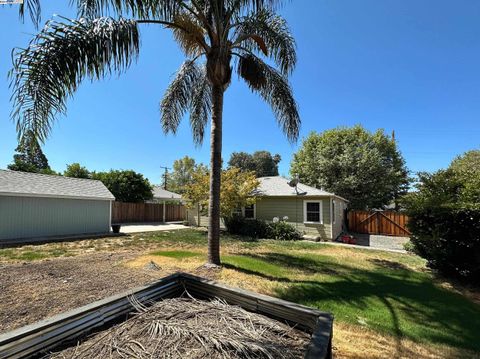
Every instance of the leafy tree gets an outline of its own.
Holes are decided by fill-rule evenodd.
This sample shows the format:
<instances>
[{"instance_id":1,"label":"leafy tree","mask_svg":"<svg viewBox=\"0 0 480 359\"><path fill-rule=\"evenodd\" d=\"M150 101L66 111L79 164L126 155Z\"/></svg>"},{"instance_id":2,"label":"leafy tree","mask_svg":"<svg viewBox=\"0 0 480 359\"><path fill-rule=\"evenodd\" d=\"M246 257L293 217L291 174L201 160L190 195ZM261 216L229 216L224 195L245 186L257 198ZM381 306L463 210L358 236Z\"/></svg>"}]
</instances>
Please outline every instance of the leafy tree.
<instances>
[{"instance_id":1,"label":"leafy tree","mask_svg":"<svg viewBox=\"0 0 480 359\"><path fill-rule=\"evenodd\" d=\"M8 169L16 171L32 172L50 174L55 174L55 172L51 170L46 157L43 152L39 143L31 131L27 131L22 137L15 151L18 152L13 157L13 164L8 165Z\"/></svg>"},{"instance_id":2,"label":"leafy tree","mask_svg":"<svg viewBox=\"0 0 480 359\"><path fill-rule=\"evenodd\" d=\"M282 160L279 154L272 155L269 151L257 151L250 155L245 152L233 152L228 163L229 168L235 167L240 169L243 171L254 171L257 177L274 176L278 176L278 163Z\"/></svg>"},{"instance_id":3,"label":"leafy tree","mask_svg":"<svg viewBox=\"0 0 480 359\"><path fill-rule=\"evenodd\" d=\"M115 197L117 201L134 203L149 200L153 198L153 189L147 178L144 178L142 174L134 172L133 170L111 170L108 172L98 172L92 174L92 179L99 180L106 186Z\"/></svg>"},{"instance_id":4,"label":"leafy tree","mask_svg":"<svg viewBox=\"0 0 480 359\"><path fill-rule=\"evenodd\" d=\"M459 278L480 285L480 188L478 184L480 173L479 151L471 151L454 160L448 169L438 171L432 174L426 173L420 173L416 191L408 194L403 200L409 216L408 227L412 233L411 240L413 251L427 260L429 266L445 275Z\"/></svg>"},{"instance_id":5,"label":"leafy tree","mask_svg":"<svg viewBox=\"0 0 480 359\"><path fill-rule=\"evenodd\" d=\"M292 175L299 175L300 181L309 185L335 193L349 200L351 208L363 209L368 208L379 208L392 202L402 195L407 192L409 181L408 172L403 158L398 149L395 141L384 134L383 130L379 130L372 134L358 125L350 128L342 127L326 131L320 134L313 132L304 140L300 149L294 156L290 171Z\"/></svg>"},{"instance_id":6,"label":"leafy tree","mask_svg":"<svg viewBox=\"0 0 480 359\"><path fill-rule=\"evenodd\" d=\"M480 203L480 150L471 150L458 157L451 163L450 168L455 174L457 178L462 181L463 185L461 194L463 202L472 203Z\"/></svg>"},{"instance_id":7,"label":"leafy tree","mask_svg":"<svg viewBox=\"0 0 480 359\"><path fill-rule=\"evenodd\" d=\"M259 186L259 182L253 172L243 172L236 168L232 168L222 172L221 201L221 216L225 218L231 216L235 209L255 203L255 198L251 196L255 189ZM185 187L185 191L183 197L186 201L188 207L193 208L198 204L205 209L208 205L209 197L209 174L199 171L194 174L194 180Z\"/></svg>"},{"instance_id":8,"label":"leafy tree","mask_svg":"<svg viewBox=\"0 0 480 359\"><path fill-rule=\"evenodd\" d=\"M82 178L87 179L91 178L92 174L90 172L87 168L82 166L78 163L73 163L69 165L67 165L67 169L65 170L63 175L66 177Z\"/></svg>"},{"instance_id":9,"label":"leafy tree","mask_svg":"<svg viewBox=\"0 0 480 359\"><path fill-rule=\"evenodd\" d=\"M255 171L255 163L254 163L252 155L248 153L244 152L233 152L230 157L228 164L229 169L230 168L237 168L243 171Z\"/></svg>"},{"instance_id":10,"label":"leafy tree","mask_svg":"<svg viewBox=\"0 0 480 359\"><path fill-rule=\"evenodd\" d=\"M296 64L295 43L285 20L273 11L282 0L73 0L78 9L78 19L51 20L25 49L17 49L14 55L13 85L14 115L20 133L30 130L42 141L48 136L57 114L65 114L67 101L85 78L97 79L126 70L138 57L140 45L139 24L156 24L170 30L188 59L183 64L168 88L161 103L161 122L165 133L175 133L185 112L189 112L194 141L198 144L202 143L206 125L211 114L211 142L208 261L212 264L220 264L220 205L223 98L232 78L233 58L238 59L235 69L241 78L271 106L278 122L290 141L295 141L298 136L300 120L288 79ZM269 59L279 70L264 61L263 57ZM40 0L28 0L29 4L38 4Z\"/></svg>"},{"instance_id":11,"label":"leafy tree","mask_svg":"<svg viewBox=\"0 0 480 359\"><path fill-rule=\"evenodd\" d=\"M192 182L194 173L200 171L198 172L207 173L207 168L202 164L196 164L194 159L188 156L183 157L183 158L175 160L173 166L173 171L168 177L168 190L178 193L182 194L185 190L185 186Z\"/></svg>"}]
</instances>

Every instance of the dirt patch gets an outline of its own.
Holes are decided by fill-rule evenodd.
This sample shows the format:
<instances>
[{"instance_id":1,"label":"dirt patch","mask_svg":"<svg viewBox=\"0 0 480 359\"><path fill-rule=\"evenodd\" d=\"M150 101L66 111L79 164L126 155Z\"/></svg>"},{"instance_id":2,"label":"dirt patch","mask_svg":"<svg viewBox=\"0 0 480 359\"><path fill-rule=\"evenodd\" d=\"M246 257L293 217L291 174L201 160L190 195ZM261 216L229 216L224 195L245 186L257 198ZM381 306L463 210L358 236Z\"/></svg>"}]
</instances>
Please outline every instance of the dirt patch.
<instances>
[{"instance_id":1,"label":"dirt patch","mask_svg":"<svg viewBox=\"0 0 480 359\"><path fill-rule=\"evenodd\" d=\"M192 272L194 271L205 263L205 260L193 258L184 259L178 260L180 259L159 256L153 255L147 255L143 256L140 256L133 259L125 262L125 266L129 268L136 269L144 268L148 263L153 262L162 269L166 268L170 271L177 271Z\"/></svg>"},{"instance_id":2,"label":"dirt patch","mask_svg":"<svg viewBox=\"0 0 480 359\"><path fill-rule=\"evenodd\" d=\"M145 268L128 268L123 265L138 256L138 252L124 252L120 253L92 253L84 255L31 262L0 264L0 291L1 295L0 306L0 333L8 331L75 308L150 282L172 273L175 269L171 268L156 270L149 270ZM193 267L190 272L205 276L209 274L198 270L198 274Z\"/></svg>"}]
</instances>

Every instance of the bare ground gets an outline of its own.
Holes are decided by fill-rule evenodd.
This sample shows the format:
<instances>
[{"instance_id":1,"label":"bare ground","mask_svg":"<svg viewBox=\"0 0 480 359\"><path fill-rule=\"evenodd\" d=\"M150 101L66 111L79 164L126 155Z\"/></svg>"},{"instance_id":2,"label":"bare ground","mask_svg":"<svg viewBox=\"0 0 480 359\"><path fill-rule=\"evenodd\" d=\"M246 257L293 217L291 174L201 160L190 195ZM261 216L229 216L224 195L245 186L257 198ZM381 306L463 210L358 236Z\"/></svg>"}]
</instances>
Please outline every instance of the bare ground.
<instances>
[{"instance_id":1,"label":"bare ground","mask_svg":"<svg viewBox=\"0 0 480 359\"><path fill-rule=\"evenodd\" d=\"M139 254L133 251L120 253L94 253L72 257L49 259L38 261L18 263L0 263L0 291L1 295L0 310L0 333L5 332L104 298L147 283L171 273L173 271L138 269L129 269L120 264L133 258ZM197 273L204 276L208 273L202 273L198 269Z\"/></svg>"}]
</instances>

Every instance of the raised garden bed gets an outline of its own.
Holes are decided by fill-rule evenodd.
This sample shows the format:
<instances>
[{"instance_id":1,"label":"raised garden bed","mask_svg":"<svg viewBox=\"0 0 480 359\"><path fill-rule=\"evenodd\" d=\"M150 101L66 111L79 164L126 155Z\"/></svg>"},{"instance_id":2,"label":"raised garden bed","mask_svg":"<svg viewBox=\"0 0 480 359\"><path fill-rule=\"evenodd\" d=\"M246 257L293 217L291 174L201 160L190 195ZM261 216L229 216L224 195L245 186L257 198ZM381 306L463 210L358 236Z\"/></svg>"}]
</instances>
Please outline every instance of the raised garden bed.
<instances>
[{"instance_id":1,"label":"raised garden bed","mask_svg":"<svg viewBox=\"0 0 480 359\"><path fill-rule=\"evenodd\" d=\"M332 352L331 344L333 325L333 318L330 314L289 302L247 291L233 288L208 280L182 273L177 273L147 286L142 287L78 308L74 310L7 333L0 336L0 358L15 358L38 357L52 351L58 351L76 343L87 335L100 330L108 328L114 324L124 322L135 310L133 302L146 304L158 302L166 298L177 298L186 292L196 299L207 300L218 298L230 305L235 305L253 313L257 313L290 325L310 335L310 339L305 351L304 358L313 359L331 358Z\"/></svg>"}]
</instances>

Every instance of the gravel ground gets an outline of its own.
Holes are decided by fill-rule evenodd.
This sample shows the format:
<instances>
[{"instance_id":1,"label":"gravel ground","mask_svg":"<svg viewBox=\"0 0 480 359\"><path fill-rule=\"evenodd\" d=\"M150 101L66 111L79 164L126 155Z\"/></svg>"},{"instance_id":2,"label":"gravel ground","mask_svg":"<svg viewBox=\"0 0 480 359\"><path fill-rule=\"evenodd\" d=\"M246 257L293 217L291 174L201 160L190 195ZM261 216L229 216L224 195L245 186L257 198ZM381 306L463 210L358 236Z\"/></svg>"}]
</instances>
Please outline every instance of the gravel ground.
<instances>
[{"instance_id":1,"label":"gravel ground","mask_svg":"<svg viewBox=\"0 0 480 359\"><path fill-rule=\"evenodd\" d=\"M15 263L0 263L0 333L9 331L17 328L104 298L153 281L170 273L162 270L132 269L121 266L121 262L133 259L138 256L138 252L99 253L31 262ZM204 276L206 273L197 273Z\"/></svg>"},{"instance_id":2,"label":"gravel ground","mask_svg":"<svg viewBox=\"0 0 480 359\"><path fill-rule=\"evenodd\" d=\"M406 253L404 246L405 243L409 242L409 237L399 237L380 235L373 235L353 233L353 235L356 241L356 244L347 244L340 241L330 242L323 242L329 244L340 246L347 246L353 248L362 248L376 250L382 250L386 251Z\"/></svg>"},{"instance_id":3,"label":"gravel ground","mask_svg":"<svg viewBox=\"0 0 480 359\"><path fill-rule=\"evenodd\" d=\"M357 234L353 234L357 241L357 245L366 246L373 248L390 250L403 251L404 249L403 245L409 241L409 237L399 237L379 235Z\"/></svg>"}]
</instances>

